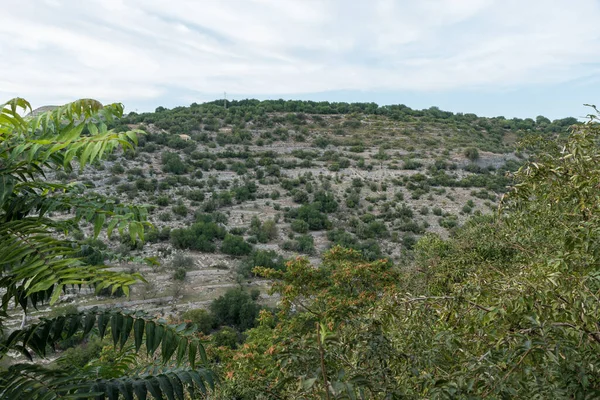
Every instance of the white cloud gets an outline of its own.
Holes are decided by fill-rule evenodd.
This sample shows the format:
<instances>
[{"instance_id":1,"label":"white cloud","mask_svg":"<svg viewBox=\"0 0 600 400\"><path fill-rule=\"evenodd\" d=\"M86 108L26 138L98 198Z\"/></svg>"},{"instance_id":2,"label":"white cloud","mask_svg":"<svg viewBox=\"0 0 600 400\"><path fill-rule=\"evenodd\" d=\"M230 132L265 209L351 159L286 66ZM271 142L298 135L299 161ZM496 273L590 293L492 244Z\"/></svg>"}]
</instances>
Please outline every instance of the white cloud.
<instances>
[{"instance_id":1,"label":"white cloud","mask_svg":"<svg viewBox=\"0 0 600 400\"><path fill-rule=\"evenodd\" d=\"M17 95L26 97L38 103L57 103L79 97L95 97L105 101L133 101L157 98L166 93L184 92L182 102L191 98L190 93L198 92L199 96L226 91L239 94L294 94L341 90L401 90L424 91L475 88L498 90L530 84L552 84L593 75L600 58L600 4L594 0L551 1L483 0L425 0L417 2L374 0L368 2L333 0L232 0L200 2L191 0L45 0L22 0L5 4L0 19L0 96L6 98Z\"/></svg>"}]
</instances>

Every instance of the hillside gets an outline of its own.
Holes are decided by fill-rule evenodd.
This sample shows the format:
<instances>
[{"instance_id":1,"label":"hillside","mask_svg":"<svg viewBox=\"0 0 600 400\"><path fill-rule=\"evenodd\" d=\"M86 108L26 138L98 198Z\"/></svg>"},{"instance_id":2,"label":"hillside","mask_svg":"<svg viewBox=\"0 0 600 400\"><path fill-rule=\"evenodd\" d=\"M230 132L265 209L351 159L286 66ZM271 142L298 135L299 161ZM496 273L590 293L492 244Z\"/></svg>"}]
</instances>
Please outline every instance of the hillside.
<instances>
[{"instance_id":1,"label":"hillside","mask_svg":"<svg viewBox=\"0 0 600 400\"><path fill-rule=\"evenodd\" d=\"M542 117L527 120L478 117L472 114L456 115L433 108L420 111L403 106L378 107L373 104L361 104L267 101L227 102L214 102L169 110L159 107L154 113L132 114L112 124L115 130L137 128L145 131L135 152L115 154L80 173L55 175L58 182L82 182L91 190L123 202L146 204L153 227L146 234L146 243L130 244L128 237L91 240L91 225L74 237L83 244L86 259L94 263L108 263L124 270L142 272L149 283L134 286L130 300L76 296L80 307L114 302L170 315L209 304L216 297L241 283L261 289L263 303L275 305L266 293L267 281L252 277L251 268L258 265L283 266L283 260L302 255L319 265L321 253L336 244L359 250L369 261L385 257L398 264L409 263L413 246L424 232L435 232L445 237L472 215L493 213L514 172L525 159L515 148L516 141L535 134L551 138L565 132L574 119L550 121Z\"/></svg>"}]
</instances>

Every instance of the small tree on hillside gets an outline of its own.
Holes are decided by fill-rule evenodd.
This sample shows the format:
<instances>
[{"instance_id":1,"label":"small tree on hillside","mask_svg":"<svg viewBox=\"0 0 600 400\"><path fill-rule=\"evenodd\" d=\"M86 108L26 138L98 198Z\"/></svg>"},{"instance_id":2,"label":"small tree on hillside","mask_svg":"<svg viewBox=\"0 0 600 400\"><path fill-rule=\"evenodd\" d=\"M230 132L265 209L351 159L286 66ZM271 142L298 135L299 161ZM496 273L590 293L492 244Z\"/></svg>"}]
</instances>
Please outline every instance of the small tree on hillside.
<instances>
[{"instance_id":1,"label":"small tree on hillside","mask_svg":"<svg viewBox=\"0 0 600 400\"><path fill-rule=\"evenodd\" d=\"M471 161L475 161L479 159L479 152L477 148L473 147L468 147L470 148L465 149L464 153L465 157Z\"/></svg>"}]
</instances>

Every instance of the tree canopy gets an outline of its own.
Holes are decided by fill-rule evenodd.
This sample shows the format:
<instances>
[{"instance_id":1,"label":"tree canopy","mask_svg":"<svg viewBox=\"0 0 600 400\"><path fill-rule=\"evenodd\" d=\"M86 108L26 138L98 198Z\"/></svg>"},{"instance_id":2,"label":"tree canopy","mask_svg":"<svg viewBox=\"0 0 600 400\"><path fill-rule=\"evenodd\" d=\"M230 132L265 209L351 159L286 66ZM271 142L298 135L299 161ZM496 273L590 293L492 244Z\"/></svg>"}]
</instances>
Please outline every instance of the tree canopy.
<instances>
[{"instance_id":1,"label":"tree canopy","mask_svg":"<svg viewBox=\"0 0 600 400\"><path fill-rule=\"evenodd\" d=\"M506 194L496 215L474 217L447 240L428 233L415 246L415 260L404 268L392 267L386 260L368 261L358 252L336 246L324 255L322 266L315 268L303 257L289 262L284 271L255 267L255 273L276 280L271 290L281 296L282 309L276 316L262 311L259 326L247 332L248 338L243 349L227 352L222 372L227 378L219 390L226 396L241 398L352 398L371 399L406 398L595 398L600 396L600 311L599 307L600 285L598 269L600 262L600 168L599 127L594 120L573 130L563 145L554 144L514 174L516 185Z\"/></svg>"}]
</instances>

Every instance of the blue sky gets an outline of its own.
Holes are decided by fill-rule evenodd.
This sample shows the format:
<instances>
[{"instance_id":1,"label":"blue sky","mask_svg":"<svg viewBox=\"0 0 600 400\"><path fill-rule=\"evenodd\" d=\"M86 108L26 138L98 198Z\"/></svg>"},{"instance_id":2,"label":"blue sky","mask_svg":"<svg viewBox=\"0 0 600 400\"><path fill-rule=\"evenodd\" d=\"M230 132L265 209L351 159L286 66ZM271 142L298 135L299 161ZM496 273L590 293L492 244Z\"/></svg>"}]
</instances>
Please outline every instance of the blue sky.
<instances>
[{"instance_id":1,"label":"blue sky","mask_svg":"<svg viewBox=\"0 0 600 400\"><path fill-rule=\"evenodd\" d=\"M25 97L36 106L61 103L87 96L106 102L123 102L129 111L150 111L160 105L170 107L221 98L226 90L228 99L297 99L374 102L381 104L405 104L413 108L437 107L456 112L472 112L486 116L533 117L541 114L553 118L585 115L588 111L582 103L600 103L600 0L428 0L412 1L390 0L223 0L219 1L161 0L22 0L4 3L0 21L0 98Z\"/></svg>"}]
</instances>

